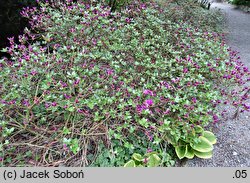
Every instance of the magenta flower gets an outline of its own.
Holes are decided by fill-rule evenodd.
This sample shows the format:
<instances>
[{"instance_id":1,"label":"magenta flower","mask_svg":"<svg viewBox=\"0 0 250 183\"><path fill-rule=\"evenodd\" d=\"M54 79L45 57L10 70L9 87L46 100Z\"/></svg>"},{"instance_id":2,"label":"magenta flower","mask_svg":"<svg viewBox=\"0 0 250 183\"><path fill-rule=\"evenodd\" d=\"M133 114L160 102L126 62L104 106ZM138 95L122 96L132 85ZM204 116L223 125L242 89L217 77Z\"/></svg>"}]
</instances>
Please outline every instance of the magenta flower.
<instances>
[{"instance_id":1,"label":"magenta flower","mask_svg":"<svg viewBox=\"0 0 250 183\"><path fill-rule=\"evenodd\" d=\"M142 105L137 105L136 108L137 112L140 113L144 110L148 109L147 108L144 104Z\"/></svg>"},{"instance_id":2,"label":"magenta flower","mask_svg":"<svg viewBox=\"0 0 250 183\"><path fill-rule=\"evenodd\" d=\"M128 24L129 22L130 24L131 20L130 18L126 18L125 20Z\"/></svg>"},{"instance_id":3,"label":"magenta flower","mask_svg":"<svg viewBox=\"0 0 250 183\"><path fill-rule=\"evenodd\" d=\"M35 76L38 72L36 71L31 71L31 75Z\"/></svg>"},{"instance_id":4,"label":"magenta flower","mask_svg":"<svg viewBox=\"0 0 250 183\"><path fill-rule=\"evenodd\" d=\"M150 106L154 105L154 103L152 99L147 99L146 101L145 99L144 105L145 103L146 107L150 107Z\"/></svg>"},{"instance_id":5,"label":"magenta flower","mask_svg":"<svg viewBox=\"0 0 250 183\"><path fill-rule=\"evenodd\" d=\"M46 109L50 107L50 104L49 103L45 103L45 107Z\"/></svg>"},{"instance_id":6,"label":"magenta flower","mask_svg":"<svg viewBox=\"0 0 250 183\"><path fill-rule=\"evenodd\" d=\"M80 79L77 79L74 83L74 85L78 85L80 83Z\"/></svg>"},{"instance_id":7,"label":"magenta flower","mask_svg":"<svg viewBox=\"0 0 250 183\"><path fill-rule=\"evenodd\" d=\"M27 106L27 108L30 104L28 100L26 99L24 100L22 101L24 102L22 102L24 106Z\"/></svg>"},{"instance_id":8,"label":"magenta flower","mask_svg":"<svg viewBox=\"0 0 250 183\"><path fill-rule=\"evenodd\" d=\"M183 73L187 73L188 72L188 68L184 68L183 71Z\"/></svg>"},{"instance_id":9,"label":"magenta flower","mask_svg":"<svg viewBox=\"0 0 250 183\"><path fill-rule=\"evenodd\" d=\"M214 114L213 117L214 123L218 122L219 120L218 116Z\"/></svg>"},{"instance_id":10,"label":"magenta flower","mask_svg":"<svg viewBox=\"0 0 250 183\"><path fill-rule=\"evenodd\" d=\"M147 89L143 91L143 94L153 96L154 95L153 91Z\"/></svg>"},{"instance_id":11,"label":"magenta flower","mask_svg":"<svg viewBox=\"0 0 250 183\"><path fill-rule=\"evenodd\" d=\"M243 105L246 110L250 110L250 105L244 104Z\"/></svg>"},{"instance_id":12,"label":"magenta flower","mask_svg":"<svg viewBox=\"0 0 250 183\"><path fill-rule=\"evenodd\" d=\"M51 105L55 107L56 105L57 107L57 103L56 102L52 102L52 104Z\"/></svg>"},{"instance_id":13,"label":"magenta flower","mask_svg":"<svg viewBox=\"0 0 250 183\"><path fill-rule=\"evenodd\" d=\"M106 72L108 75L112 75L113 74L113 70L109 69L107 69Z\"/></svg>"},{"instance_id":14,"label":"magenta flower","mask_svg":"<svg viewBox=\"0 0 250 183\"><path fill-rule=\"evenodd\" d=\"M60 82L61 86L64 88L68 86L67 83L65 83L61 81Z\"/></svg>"},{"instance_id":15,"label":"magenta flower","mask_svg":"<svg viewBox=\"0 0 250 183\"><path fill-rule=\"evenodd\" d=\"M170 114L170 109L168 109L163 113L166 114Z\"/></svg>"},{"instance_id":16,"label":"magenta flower","mask_svg":"<svg viewBox=\"0 0 250 183\"><path fill-rule=\"evenodd\" d=\"M192 99L193 104L194 103L198 102L197 101L197 100L194 96Z\"/></svg>"},{"instance_id":17,"label":"magenta flower","mask_svg":"<svg viewBox=\"0 0 250 183\"><path fill-rule=\"evenodd\" d=\"M249 71L247 67L243 67L243 71L246 72L248 72Z\"/></svg>"}]
</instances>

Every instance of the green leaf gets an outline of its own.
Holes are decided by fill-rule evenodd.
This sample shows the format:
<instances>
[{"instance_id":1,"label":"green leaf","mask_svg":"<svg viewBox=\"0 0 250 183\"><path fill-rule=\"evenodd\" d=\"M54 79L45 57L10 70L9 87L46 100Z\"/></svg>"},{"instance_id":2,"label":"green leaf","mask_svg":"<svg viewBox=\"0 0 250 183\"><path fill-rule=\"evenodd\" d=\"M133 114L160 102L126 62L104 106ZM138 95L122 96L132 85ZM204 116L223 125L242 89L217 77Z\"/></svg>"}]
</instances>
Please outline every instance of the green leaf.
<instances>
[{"instance_id":1,"label":"green leaf","mask_svg":"<svg viewBox=\"0 0 250 183\"><path fill-rule=\"evenodd\" d=\"M158 155L154 154L153 154L149 157L148 162L148 167L155 167L159 166L159 165L161 161L161 160Z\"/></svg>"},{"instance_id":2,"label":"green leaf","mask_svg":"<svg viewBox=\"0 0 250 183\"><path fill-rule=\"evenodd\" d=\"M190 146L195 150L201 152L208 152L213 150L213 146L205 137L201 136L199 138L199 142L195 142L192 144L191 142Z\"/></svg>"},{"instance_id":3,"label":"green leaf","mask_svg":"<svg viewBox=\"0 0 250 183\"><path fill-rule=\"evenodd\" d=\"M69 110L67 111L74 112L75 108L74 107L70 107L66 109Z\"/></svg>"},{"instance_id":4,"label":"green leaf","mask_svg":"<svg viewBox=\"0 0 250 183\"><path fill-rule=\"evenodd\" d=\"M195 132L198 133L203 133L204 130L203 129L201 126L197 125L196 127L195 125Z\"/></svg>"},{"instance_id":5,"label":"green leaf","mask_svg":"<svg viewBox=\"0 0 250 183\"><path fill-rule=\"evenodd\" d=\"M93 109L95 104L90 102L91 103L87 103L87 106L91 109Z\"/></svg>"},{"instance_id":6,"label":"green leaf","mask_svg":"<svg viewBox=\"0 0 250 183\"><path fill-rule=\"evenodd\" d=\"M175 145L178 141L178 139L176 135L175 137L173 133L173 135L169 132L168 132L164 134L163 139L167 141L169 143L173 145Z\"/></svg>"},{"instance_id":7,"label":"green leaf","mask_svg":"<svg viewBox=\"0 0 250 183\"><path fill-rule=\"evenodd\" d=\"M63 130L63 134L66 135L70 134L71 133L69 129L66 127L64 127Z\"/></svg>"},{"instance_id":8,"label":"green leaf","mask_svg":"<svg viewBox=\"0 0 250 183\"><path fill-rule=\"evenodd\" d=\"M134 160L131 160L127 162L124 166L125 167L136 167Z\"/></svg>"},{"instance_id":9,"label":"green leaf","mask_svg":"<svg viewBox=\"0 0 250 183\"><path fill-rule=\"evenodd\" d=\"M139 154L138 153L134 153L132 156L133 160L134 158L135 160L140 162L143 161L143 157Z\"/></svg>"},{"instance_id":10,"label":"green leaf","mask_svg":"<svg viewBox=\"0 0 250 183\"><path fill-rule=\"evenodd\" d=\"M184 158L186 154L188 149L186 148L188 148L187 145L180 145L182 146L177 146L175 147L175 151L179 159L183 159Z\"/></svg>"},{"instance_id":11,"label":"green leaf","mask_svg":"<svg viewBox=\"0 0 250 183\"><path fill-rule=\"evenodd\" d=\"M204 131L203 134L203 135L211 144L215 144L216 142L217 141L215 136L212 132L208 131Z\"/></svg>"},{"instance_id":12,"label":"green leaf","mask_svg":"<svg viewBox=\"0 0 250 183\"><path fill-rule=\"evenodd\" d=\"M150 127L149 126L149 124L147 120L148 119L143 118L138 121L140 125L146 128Z\"/></svg>"},{"instance_id":13,"label":"green leaf","mask_svg":"<svg viewBox=\"0 0 250 183\"><path fill-rule=\"evenodd\" d=\"M158 154L158 153L154 151L152 152L147 153L143 156L148 157L149 157L154 154Z\"/></svg>"},{"instance_id":14,"label":"green leaf","mask_svg":"<svg viewBox=\"0 0 250 183\"><path fill-rule=\"evenodd\" d=\"M194 153L197 157L205 159L208 159L212 157L212 151L206 152L201 152L194 150Z\"/></svg>"},{"instance_id":15,"label":"green leaf","mask_svg":"<svg viewBox=\"0 0 250 183\"><path fill-rule=\"evenodd\" d=\"M194 151L191 147L191 146L188 145L187 147L187 151L185 155L186 158L190 159L194 158Z\"/></svg>"}]
</instances>

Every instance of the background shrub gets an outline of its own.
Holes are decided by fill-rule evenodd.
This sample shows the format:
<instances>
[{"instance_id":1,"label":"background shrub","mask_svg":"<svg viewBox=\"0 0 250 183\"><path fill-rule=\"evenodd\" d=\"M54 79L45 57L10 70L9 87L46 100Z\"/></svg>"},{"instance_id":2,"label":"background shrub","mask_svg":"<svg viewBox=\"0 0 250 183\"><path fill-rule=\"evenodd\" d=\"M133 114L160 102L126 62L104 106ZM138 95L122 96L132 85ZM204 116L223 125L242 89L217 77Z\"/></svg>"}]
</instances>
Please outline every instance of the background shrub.
<instances>
[{"instance_id":1,"label":"background shrub","mask_svg":"<svg viewBox=\"0 0 250 183\"><path fill-rule=\"evenodd\" d=\"M236 5L246 5L250 6L250 1L248 0L233 0L232 3Z\"/></svg>"}]
</instances>

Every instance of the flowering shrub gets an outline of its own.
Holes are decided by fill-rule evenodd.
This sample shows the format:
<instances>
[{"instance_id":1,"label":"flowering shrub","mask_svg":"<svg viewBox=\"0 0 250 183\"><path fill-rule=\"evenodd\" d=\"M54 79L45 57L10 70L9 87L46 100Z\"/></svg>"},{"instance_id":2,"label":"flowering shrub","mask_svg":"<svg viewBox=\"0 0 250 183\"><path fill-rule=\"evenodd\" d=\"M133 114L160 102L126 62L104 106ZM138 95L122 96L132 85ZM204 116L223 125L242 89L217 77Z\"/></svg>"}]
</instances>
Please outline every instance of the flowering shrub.
<instances>
[{"instance_id":1,"label":"flowering shrub","mask_svg":"<svg viewBox=\"0 0 250 183\"><path fill-rule=\"evenodd\" d=\"M222 30L222 26L220 26L224 24L222 13L222 12L217 9L210 9L209 11L200 7L199 3L198 3L193 0L184 0L186 1L180 0L157 0L160 2L161 6L165 7L163 16L167 17L167 19L173 21L178 22L179 20L183 20L194 26L206 31L216 31L214 30L221 32Z\"/></svg>"},{"instance_id":2,"label":"flowering shrub","mask_svg":"<svg viewBox=\"0 0 250 183\"><path fill-rule=\"evenodd\" d=\"M129 159L133 153L145 154L147 150L157 151L161 157L166 157L171 150L167 143L176 146L183 144L192 145L198 143L200 134L199 128L203 128L209 124L218 122L220 114L216 109L217 104L225 103L231 103L241 111L249 110L250 106L244 102L249 98L247 92L249 88L243 86L249 79L249 71L239 60L235 52L228 48L219 34L201 31L197 28L183 21L176 22L167 20L161 8L155 3L141 3L135 2L120 12L111 13L110 8L102 5L93 6L83 3L68 3L54 8L45 3L39 8L26 8L21 14L30 20L31 30L26 29L25 34L20 36L20 44L16 44L10 37L10 46L4 50L11 55L11 59L0 59L1 76L0 81L0 93L1 97L0 110L0 128L3 138L0 148L1 164L11 166L27 164L49 166L58 166L62 164L69 166L91 166L98 158L96 154L102 146L113 166L123 166ZM171 157L161 161L161 166L169 165Z\"/></svg>"}]
</instances>

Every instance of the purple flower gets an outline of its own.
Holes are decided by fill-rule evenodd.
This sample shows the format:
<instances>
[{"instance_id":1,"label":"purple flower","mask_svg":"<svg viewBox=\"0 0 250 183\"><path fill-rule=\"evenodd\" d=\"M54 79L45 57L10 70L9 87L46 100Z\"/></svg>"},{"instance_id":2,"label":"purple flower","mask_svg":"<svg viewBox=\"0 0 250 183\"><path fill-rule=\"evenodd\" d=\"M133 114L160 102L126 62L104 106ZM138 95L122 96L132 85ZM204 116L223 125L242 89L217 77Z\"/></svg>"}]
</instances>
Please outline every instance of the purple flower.
<instances>
[{"instance_id":1,"label":"purple flower","mask_svg":"<svg viewBox=\"0 0 250 183\"><path fill-rule=\"evenodd\" d=\"M193 104L194 103L198 102L197 101L197 100L194 96L192 99Z\"/></svg>"},{"instance_id":2,"label":"purple flower","mask_svg":"<svg viewBox=\"0 0 250 183\"><path fill-rule=\"evenodd\" d=\"M147 153L150 153L154 151L150 148L148 148L147 151Z\"/></svg>"},{"instance_id":3,"label":"purple flower","mask_svg":"<svg viewBox=\"0 0 250 183\"><path fill-rule=\"evenodd\" d=\"M112 75L113 74L113 70L111 69L107 69L106 72L108 75Z\"/></svg>"},{"instance_id":4,"label":"purple flower","mask_svg":"<svg viewBox=\"0 0 250 183\"><path fill-rule=\"evenodd\" d=\"M137 112L140 113L144 110L146 110L148 108L144 105L137 105L136 108Z\"/></svg>"},{"instance_id":5,"label":"purple flower","mask_svg":"<svg viewBox=\"0 0 250 183\"><path fill-rule=\"evenodd\" d=\"M55 107L56 105L57 107L57 103L56 102L52 102L52 104L51 105Z\"/></svg>"},{"instance_id":6,"label":"purple flower","mask_svg":"<svg viewBox=\"0 0 250 183\"><path fill-rule=\"evenodd\" d=\"M77 79L74 83L74 85L78 85L80 83L80 79Z\"/></svg>"},{"instance_id":7,"label":"purple flower","mask_svg":"<svg viewBox=\"0 0 250 183\"><path fill-rule=\"evenodd\" d=\"M162 114L170 114L170 109L168 109Z\"/></svg>"},{"instance_id":8,"label":"purple flower","mask_svg":"<svg viewBox=\"0 0 250 183\"><path fill-rule=\"evenodd\" d=\"M48 103L46 103L44 104L46 109L50 107L50 104Z\"/></svg>"},{"instance_id":9,"label":"purple flower","mask_svg":"<svg viewBox=\"0 0 250 183\"><path fill-rule=\"evenodd\" d=\"M70 27L69 32L73 33L77 31L76 30L75 28L71 28Z\"/></svg>"},{"instance_id":10,"label":"purple flower","mask_svg":"<svg viewBox=\"0 0 250 183\"><path fill-rule=\"evenodd\" d=\"M67 83L65 83L61 81L60 82L61 86L64 88L68 86Z\"/></svg>"},{"instance_id":11,"label":"purple flower","mask_svg":"<svg viewBox=\"0 0 250 183\"><path fill-rule=\"evenodd\" d=\"M30 104L28 100L26 99L24 99L22 103L24 103L22 104L28 107Z\"/></svg>"},{"instance_id":12,"label":"purple flower","mask_svg":"<svg viewBox=\"0 0 250 183\"><path fill-rule=\"evenodd\" d=\"M31 71L31 75L35 76L38 72L36 71Z\"/></svg>"},{"instance_id":13,"label":"purple flower","mask_svg":"<svg viewBox=\"0 0 250 183\"><path fill-rule=\"evenodd\" d=\"M9 102L9 105L12 105L16 103L16 100L13 100Z\"/></svg>"},{"instance_id":14,"label":"purple flower","mask_svg":"<svg viewBox=\"0 0 250 183\"><path fill-rule=\"evenodd\" d=\"M188 72L188 68L184 68L183 71L183 73L187 73Z\"/></svg>"},{"instance_id":15,"label":"purple flower","mask_svg":"<svg viewBox=\"0 0 250 183\"><path fill-rule=\"evenodd\" d=\"M218 116L214 114L213 117L214 123L218 122L219 120Z\"/></svg>"},{"instance_id":16,"label":"purple flower","mask_svg":"<svg viewBox=\"0 0 250 183\"><path fill-rule=\"evenodd\" d=\"M130 18L126 18L125 20L128 24L129 22L130 24L131 20Z\"/></svg>"},{"instance_id":17,"label":"purple flower","mask_svg":"<svg viewBox=\"0 0 250 183\"><path fill-rule=\"evenodd\" d=\"M142 3L144 4L140 4L140 8L142 9L146 9L146 4Z\"/></svg>"},{"instance_id":18,"label":"purple flower","mask_svg":"<svg viewBox=\"0 0 250 183\"><path fill-rule=\"evenodd\" d=\"M66 99L70 99L72 97L70 95L64 94L64 96Z\"/></svg>"},{"instance_id":19,"label":"purple flower","mask_svg":"<svg viewBox=\"0 0 250 183\"><path fill-rule=\"evenodd\" d=\"M243 105L246 110L250 110L250 105L244 104Z\"/></svg>"},{"instance_id":20,"label":"purple flower","mask_svg":"<svg viewBox=\"0 0 250 183\"><path fill-rule=\"evenodd\" d=\"M153 105L154 103L152 99L147 99L146 101L145 99L144 105L145 103L146 107L149 107Z\"/></svg>"},{"instance_id":21,"label":"purple flower","mask_svg":"<svg viewBox=\"0 0 250 183\"><path fill-rule=\"evenodd\" d=\"M8 104L8 102L4 100L1 100L1 103L4 104Z\"/></svg>"},{"instance_id":22,"label":"purple flower","mask_svg":"<svg viewBox=\"0 0 250 183\"><path fill-rule=\"evenodd\" d=\"M96 39L92 39L92 44L95 46L97 44L97 40Z\"/></svg>"},{"instance_id":23,"label":"purple flower","mask_svg":"<svg viewBox=\"0 0 250 183\"><path fill-rule=\"evenodd\" d=\"M153 91L147 89L143 91L143 94L153 96L153 94L154 96Z\"/></svg>"}]
</instances>

